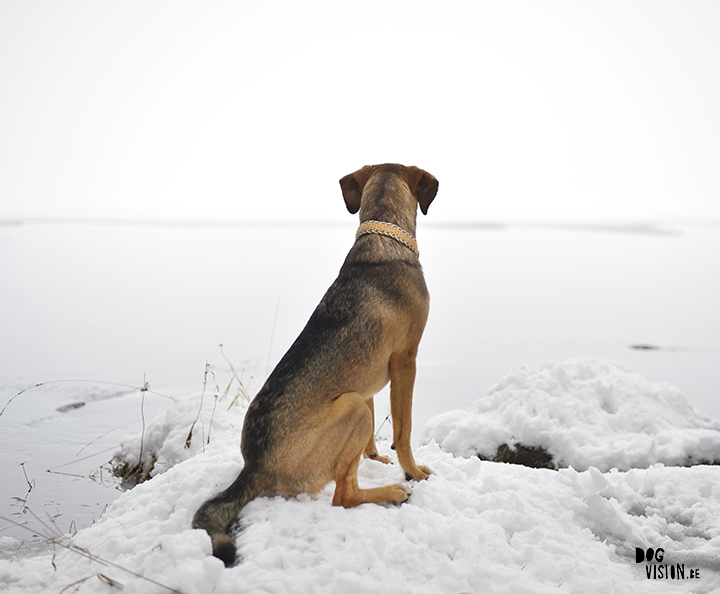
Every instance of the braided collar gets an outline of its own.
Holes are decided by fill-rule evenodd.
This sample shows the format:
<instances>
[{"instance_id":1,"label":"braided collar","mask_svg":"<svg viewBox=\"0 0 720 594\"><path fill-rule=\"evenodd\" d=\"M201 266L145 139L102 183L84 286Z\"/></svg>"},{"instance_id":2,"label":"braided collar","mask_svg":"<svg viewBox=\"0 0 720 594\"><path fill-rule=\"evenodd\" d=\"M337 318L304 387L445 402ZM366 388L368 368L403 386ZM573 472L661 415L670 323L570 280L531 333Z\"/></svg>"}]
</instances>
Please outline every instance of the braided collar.
<instances>
[{"instance_id":1,"label":"braided collar","mask_svg":"<svg viewBox=\"0 0 720 594\"><path fill-rule=\"evenodd\" d=\"M371 234L377 234L392 238L401 243L410 249L419 257L419 252L416 240L413 235L396 225L384 222L372 220L368 220L361 224L356 234L356 240L364 235Z\"/></svg>"}]
</instances>

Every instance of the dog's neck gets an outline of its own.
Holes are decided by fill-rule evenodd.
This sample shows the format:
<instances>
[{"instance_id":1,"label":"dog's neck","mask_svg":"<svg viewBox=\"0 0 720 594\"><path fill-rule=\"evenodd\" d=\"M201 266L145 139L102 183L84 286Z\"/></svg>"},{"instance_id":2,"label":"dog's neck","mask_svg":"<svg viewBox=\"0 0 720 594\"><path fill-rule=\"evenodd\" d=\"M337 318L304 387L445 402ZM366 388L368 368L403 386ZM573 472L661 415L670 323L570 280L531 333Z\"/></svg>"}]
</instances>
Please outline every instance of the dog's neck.
<instances>
[{"instance_id":1,"label":"dog's neck","mask_svg":"<svg viewBox=\"0 0 720 594\"><path fill-rule=\"evenodd\" d=\"M382 235L394 239L407 247L419 258L419 252L416 239L413 235L397 225L390 223L372 220L362 222L356 234L356 240L365 235L372 234Z\"/></svg>"}]
</instances>

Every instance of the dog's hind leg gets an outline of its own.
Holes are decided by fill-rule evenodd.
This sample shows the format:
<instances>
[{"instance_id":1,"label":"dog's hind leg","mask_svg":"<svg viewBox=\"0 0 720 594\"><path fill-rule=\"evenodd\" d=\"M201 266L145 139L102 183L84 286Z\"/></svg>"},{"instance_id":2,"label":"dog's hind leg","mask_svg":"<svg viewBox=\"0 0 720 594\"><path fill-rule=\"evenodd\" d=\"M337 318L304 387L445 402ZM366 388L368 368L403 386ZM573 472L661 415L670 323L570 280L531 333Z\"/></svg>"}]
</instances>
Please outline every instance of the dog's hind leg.
<instances>
[{"instance_id":1,"label":"dog's hind leg","mask_svg":"<svg viewBox=\"0 0 720 594\"><path fill-rule=\"evenodd\" d=\"M357 471L361 457L372 436L373 426L373 418L368 406L358 393L342 394L334 403L337 412L342 411L334 428L346 438L335 458L335 474L336 488L333 499L333 505L349 508L365 503L390 503L399 504L407 500L409 493L399 484L369 489L359 489Z\"/></svg>"},{"instance_id":2,"label":"dog's hind leg","mask_svg":"<svg viewBox=\"0 0 720 594\"><path fill-rule=\"evenodd\" d=\"M359 454L351 463L342 476L338 476L332 504L349 508L365 503L386 503L401 504L409 498L410 493L400 484L395 484L382 487L367 489L360 489L358 484L357 473L361 457Z\"/></svg>"}]
</instances>

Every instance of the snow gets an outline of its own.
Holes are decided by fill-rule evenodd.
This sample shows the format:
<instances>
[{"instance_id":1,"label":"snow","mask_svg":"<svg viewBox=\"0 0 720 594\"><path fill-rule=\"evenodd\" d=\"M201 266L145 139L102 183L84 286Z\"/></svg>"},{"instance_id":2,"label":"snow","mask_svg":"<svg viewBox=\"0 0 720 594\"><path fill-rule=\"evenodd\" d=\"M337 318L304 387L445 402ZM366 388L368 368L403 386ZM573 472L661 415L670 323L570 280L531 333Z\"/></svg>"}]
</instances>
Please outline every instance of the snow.
<instances>
[{"instance_id":1,"label":"snow","mask_svg":"<svg viewBox=\"0 0 720 594\"><path fill-rule=\"evenodd\" d=\"M712 592L720 588L720 468L713 466L670 467L660 461L700 460L712 451L718 424L699 415L671 385L649 383L625 367L598 359L573 360L512 371L467 413L447 413L430 421L424 431L427 442L416 450L416 459L435 470L429 480L413 484L410 500L399 507L367 504L348 510L331 507L332 484L314 497L261 496L242 510L237 540L241 562L230 570L210 555L210 537L189 527L192 515L204 500L233 481L242 465L239 444L245 400L219 396L192 394L146 425L144 433L126 437L116 455L131 462L147 455L156 459L151 479L122 494L95 524L71 536L57 536L58 544L42 554L28 555L17 540L3 536L0 547L8 553L0 562L0 587L9 592L69 591L106 593L111 591L207 593L254 592L290 593L325 592L368 593L389 590L401 593L645 592L671 591ZM558 471L483 461L473 454L473 447L492 446L512 435L527 444L535 437L568 466ZM661 585L646 576L652 564L636 561L635 548L664 550L663 567L682 567L684 579ZM373 487L403 480L400 467L363 459L359 472L361 486ZM611 465L608 443L631 449L632 469L600 470ZM380 453L395 456L387 441L379 443ZM189 429L200 411L189 447L185 447ZM478 428L491 437L472 437ZM656 441L656 448L646 446L648 437Z\"/></svg>"},{"instance_id":2,"label":"snow","mask_svg":"<svg viewBox=\"0 0 720 594\"><path fill-rule=\"evenodd\" d=\"M480 455L491 460L501 444L541 447L550 453L558 466L586 470L594 466L600 470L642 468L659 463L676 466L720 461L720 421L707 418L692 406L678 389L666 383L650 382L624 365L595 359L576 358L562 362L549 362L537 369L523 367L512 371L490 389L488 395L476 401L471 411L450 411L434 417L425 428L423 442L435 440L443 450L462 456Z\"/></svg>"},{"instance_id":3,"label":"snow","mask_svg":"<svg viewBox=\"0 0 720 594\"><path fill-rule=\"evenodd\" d=\"M155 476L198 453L204 452L204 446L212 441L212 432L223 434L241 428L243 420L242 414L238 415L235 408L243 410L250 400L243 400L241 392L235 398L229 397L227 389L224 394L207 395L204 391L182 399L177 399L174 406L150 421L142 432L129 435L122 440L114 458L118 465L127 464L128 469L134 469L139 464L149 477Z\"/></svg>"}]
</instances>

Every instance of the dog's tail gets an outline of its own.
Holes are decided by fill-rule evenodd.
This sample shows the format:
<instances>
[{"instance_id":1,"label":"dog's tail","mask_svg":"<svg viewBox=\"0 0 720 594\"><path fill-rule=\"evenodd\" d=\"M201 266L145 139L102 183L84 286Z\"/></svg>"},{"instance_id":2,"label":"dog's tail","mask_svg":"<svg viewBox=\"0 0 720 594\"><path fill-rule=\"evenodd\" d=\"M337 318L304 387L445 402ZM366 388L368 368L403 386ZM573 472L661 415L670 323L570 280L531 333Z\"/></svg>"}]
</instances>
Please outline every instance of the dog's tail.
<instances>
[{"instance_id":1,"label":"dog's tail","mask_svg":"<svg viewBox=\"0 0 720 594\"><path fill-rule=\"evenodd\" d=\"M205 529L212 539L213 554L224 562L227 567L233 566L236 559L236 550L235 541L228 532L237 519L237 515L244 506L263 492L263 488L259 486L255 474L245 467L231 486L203 504L193 518L192 527L196 529Z\"/></svg>"}]
</instances>

